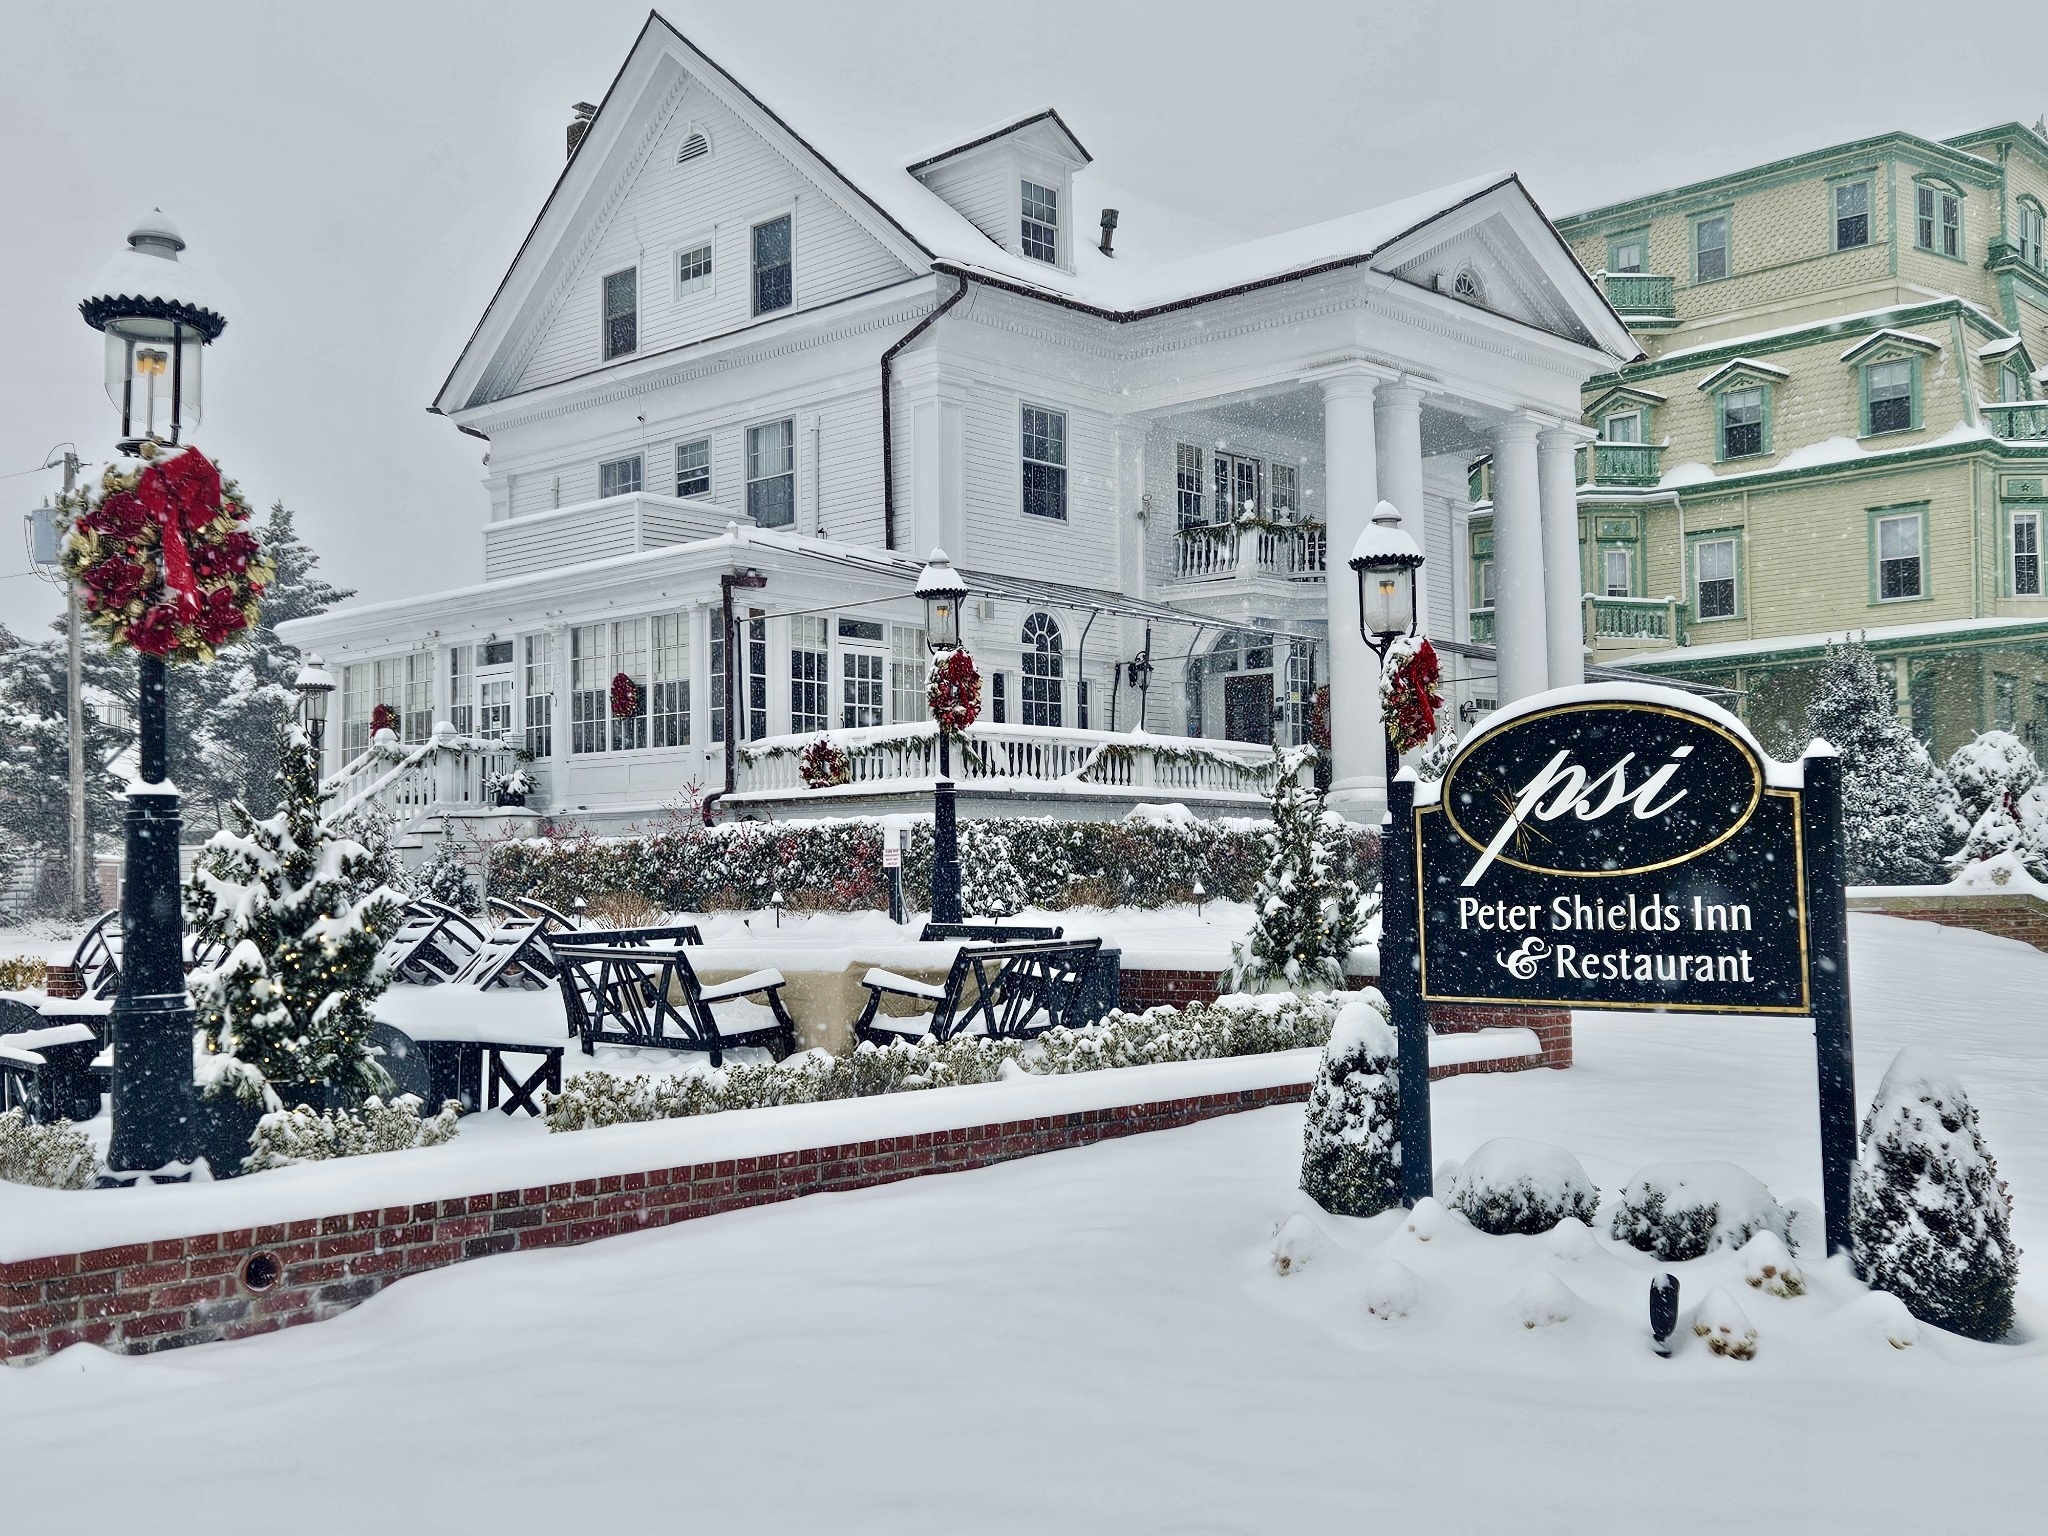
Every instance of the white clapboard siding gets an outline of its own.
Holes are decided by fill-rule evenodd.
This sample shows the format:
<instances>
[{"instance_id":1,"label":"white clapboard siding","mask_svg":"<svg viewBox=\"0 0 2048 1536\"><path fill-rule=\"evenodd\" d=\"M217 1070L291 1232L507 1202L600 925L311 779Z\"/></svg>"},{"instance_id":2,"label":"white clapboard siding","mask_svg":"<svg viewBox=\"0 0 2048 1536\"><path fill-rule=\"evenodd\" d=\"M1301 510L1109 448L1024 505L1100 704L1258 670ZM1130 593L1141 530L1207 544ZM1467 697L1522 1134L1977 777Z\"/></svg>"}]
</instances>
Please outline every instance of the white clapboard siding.
<instances>
[{"instance_id":1,"label":"white clapboard siding","mask_svg":"<svg viewBox=\"0 0 2048 1536\"><path fill-rule=\"evenodd\" d=\"M601 367L601 292L603 276L630 266L639 269L638 355L649 355L752 324L751 231L755 221L794 212L796 307L811 309L909 276L902 263L855 222L826 191L800 174L787 158L692 81L590 251L571 274L546 325L510 385L487 385L490 395L534 389ZM675 257L707 236L715 246L712 288L680 297L676 294ZM712 152L678 165L677 150L692 131L705 132Z\"/></svg>"},{"instance_id":2,"label":"white clapboard siding","mask_svg":"<svg viewBox=\"0 0 2048 1536\"><path fill-rule=\"evenodd\" d=\"M1111 585L1116 564L1113 512L1115 461L1112 422L1106 414L1063 398L1057 391L1026 384L1020 391L977 382L969 391L967 417L968 558L976 567L1007 574L1066 580L1085 585ZM1022 512L1020 407L1023 402L1067 412L1068 517L1065 523L1027 516Z\"/></svg>"},{"instance_id":3,"label":"white clapboard siding","mask_svg":"<svg viewBox=\"0 0 2048 1536\"><path fill-rule=\"evenodd\" d=\"M728 519L723 510L710 503L649 496L632 496L573 506L488 525L485 530L485 579L497 580L710 537L722 532Z\"/></svg>"},{"instance_id":4,"label":"white clapboard siding","mask_svg":"<svg viewBox=\"0 0 2048 1536\"><path fill-rule=\"evenodd\" d=\"M959 159L933 168L921 178L927 186L1003 249L1015 250L1021 192L1019 176L1014 160L1008 156Z\"/></svg>"}]
</instances>

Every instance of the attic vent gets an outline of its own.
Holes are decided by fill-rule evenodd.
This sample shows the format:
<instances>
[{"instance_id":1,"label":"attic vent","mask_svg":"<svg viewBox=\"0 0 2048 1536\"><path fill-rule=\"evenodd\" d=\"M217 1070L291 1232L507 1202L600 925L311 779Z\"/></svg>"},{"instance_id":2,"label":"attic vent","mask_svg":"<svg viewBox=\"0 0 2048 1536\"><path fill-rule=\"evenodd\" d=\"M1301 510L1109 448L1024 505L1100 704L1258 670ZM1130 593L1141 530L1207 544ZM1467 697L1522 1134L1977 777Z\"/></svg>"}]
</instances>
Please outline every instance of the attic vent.
<instances>
[{"instance_id":1,"label":"attic vent","mask_svg":"<svg viewBox=\"0 0 2048 1536\"><path fill-rule=\"evenodd\" d=\"M1452 284L1452 293L1456 298L1469 303L1483 303L1483 290L1476 274L1470 267L1459 270Z\"/></svg>"},{"instance_id":2,"label":"attic vent","mask_svg":"<svg viewBox=\"0 0 2048 1536\"><path fill-rule=\"evenodd\" d=\"M710 154L710 145L707 137L702 130L692 129L683 138L677 157L677 164L686 163Z\"/></svg>"}]
</instances>

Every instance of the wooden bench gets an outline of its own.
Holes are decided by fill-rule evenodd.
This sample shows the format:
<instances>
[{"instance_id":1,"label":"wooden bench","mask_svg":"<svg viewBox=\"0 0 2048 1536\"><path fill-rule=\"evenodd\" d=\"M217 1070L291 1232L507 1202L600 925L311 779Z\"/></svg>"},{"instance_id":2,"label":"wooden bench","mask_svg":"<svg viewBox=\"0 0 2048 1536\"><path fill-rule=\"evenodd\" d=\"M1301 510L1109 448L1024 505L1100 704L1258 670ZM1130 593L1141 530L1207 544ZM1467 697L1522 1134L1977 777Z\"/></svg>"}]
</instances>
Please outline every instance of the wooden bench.
<instances>
[{"instance_id":1,"label":"wooden bench","mask_svg":"<svg viewBox=\"0 0 2048 1536\"><path fill-rule=\"evenodd\" d=\"M523 1109L529 1116L541 1116L546 1112L535 1096L542 1090L560 1092L564 1046L525 1042L488 1040L432 1039L415 1043L426 1061L430 1078L429 1109L454 1098L464 1114L500 1108L501 1089L505 1095L502 1110L507 1116ZM522 1075L506 1063L507 1056L540 1057L540 1062Z\"/></svg>"},{"instance_id":2,"label":"wooden bench","mask_svg":"<svg viewBox=\"0 0 2048 1536\"><path fill-rule=\"evenodd\" d=\"M394 980L417 985L436 985L456 980L486 946L485 935L471 919L454 908L430 899L417 899L407 904L397 931L385 944L382 953L388 972Z\"/></svg>"},{"instance_id":3,"label":"wooden bench","mask_svg":"<svg viewBox=\"0 0 2048 1536\"><path fill-rule=\"evenodd\" d=\"M895 1039L944 1041L963 1035L1027 1039L1055 1027L1079 1027L1101 1017L1090 1011L1089 979L1097 964L1102 941L1098 938L961 946L942 986L920 982L876 966L862 979L870 997L855 1024L856 1039L883 1044ZM884 995L911 998L929 1009L904 1018L879 1013Z\"/></svg>"},{"instance_id":4,"label":"wooden bench","mask_svg":"<svg viewBox=\"0 0 2048 1536\"><path fill-rule=\"evenodd\" d=\"M558 937L551 942L571 1032L578 1036L587 1055L599 1044L707 1052L714 1067L722 1064L724 1050L744 1046L766 1046L782 1057L795 1050L795 1026L779 995L784 980L779 970L763 970L709 986L700 981L685 949L698 942L695 928L578 931L571 942ZM775 1022L771 1025L729 1029L717 1019L713 1004L754 996L764 996Z\"/></svg>"}]
</instances>

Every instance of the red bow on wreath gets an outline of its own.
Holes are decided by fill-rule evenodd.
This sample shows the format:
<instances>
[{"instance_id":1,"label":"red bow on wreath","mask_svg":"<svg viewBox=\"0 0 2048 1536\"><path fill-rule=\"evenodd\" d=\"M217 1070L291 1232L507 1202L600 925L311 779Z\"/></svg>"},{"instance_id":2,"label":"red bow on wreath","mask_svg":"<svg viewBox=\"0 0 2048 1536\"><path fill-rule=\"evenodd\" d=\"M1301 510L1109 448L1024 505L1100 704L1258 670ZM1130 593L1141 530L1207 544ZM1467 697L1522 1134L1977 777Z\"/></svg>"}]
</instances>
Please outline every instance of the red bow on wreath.
<instances>
[{"instance_id":1,"label":"red bow on wreath","mask_svg":"<svg viewBox=\"0 0 2048 1536\"><path fill-rule=\"evenodd\" d=\"M1440 667L1435 651L1426 638L1418 636L1399 639L1390 647L1382 669L1380 693L1384 726L1397 752L1406 753L1426 743L1435 734L1437 709L1441 706Z\"/></svg>"},{"instance_id":2,"label":"red bow on wreath","mask_svg":"<svg viewBox=\"0 0 2048 1536\"><path fill-rule=\"evenodd\" d=\"M137 484L133 499L160 525L165 586L173 594L178 618L189 622L198 615L202 601L183 533L202 529L220 513L221 481L217 468L201 454L187 451L144 470Z\"/></svg>"}]
</instances>

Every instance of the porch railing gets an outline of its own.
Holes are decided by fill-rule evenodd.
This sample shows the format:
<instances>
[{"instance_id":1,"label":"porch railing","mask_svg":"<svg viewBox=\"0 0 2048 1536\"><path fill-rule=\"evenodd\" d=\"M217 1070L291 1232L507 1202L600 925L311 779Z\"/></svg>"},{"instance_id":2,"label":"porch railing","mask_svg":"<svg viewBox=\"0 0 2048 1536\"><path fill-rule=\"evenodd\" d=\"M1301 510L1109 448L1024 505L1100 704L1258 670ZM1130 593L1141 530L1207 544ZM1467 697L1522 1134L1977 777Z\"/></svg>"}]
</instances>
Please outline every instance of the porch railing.
<instances>
[{"instance_id":1,"label":"porch railing","mask_svg":"<svg viewBox=\"0 0 2048 1536\"><path fill-rule=\"evenodd\" d=\"M1981 407L1992 432L2000 439L2023 441L2048 439L2048 401L1987 403Z\"/></svg>"},{"instance_id":2,"label":"porch railing","mask_svg":"<svg viewBox=\"0 0 2048 1536\"><path fill-rule=\"evenodd\" d=\"M1656 485L1660 479L1661 445L1597 441L1583 446L1577 452L1577 483L1581 486L1647 487Z\"/></svg>"},{"instance_id":3,"label":"porch railing","mask_svg":"<svg viewBox=\"0 0 2048 1536\"><path fill-rule=\"evenodd\" d=\"M1597 650L1603 643L1629 645L1652 641L1675 644L1679 638L1680 600L1671 597L1657 598L1613 597L1587 593L1583 600L1585 642Z\"/></svg>"},{"instance_id":4,"label":"porch railing","mask_svg":"<svg viewBox=\"0 0 2048 1536\"><path fill-rule=\"evenodd\" d=\"M1277 763L1271 749L1256 744L1067 728L977 723L951 749L952 778L960 784L1043 786L1050 792L1095 796L1125 790L1139 797L1157 793L1262 800L1270 794ZM924 724L827 732L824 736L845 755L846 784L814 787L805 782L801 753L820 738L813 734L764 738L739 748L736 793L769 797L821 794L847 796L869 791L925 789L938 775L936 727Z\"/></svg>"},{"instance_id":5,"label":"porch railing","mask_svg":"<svg viewBox=\"0 0 2048 1536\"><path fill-rule=\"evenodd\" d=\"M1493 644L1495 635L1495 611L1491 608L1475 608L1468 611L1469 640L1474 644Z\"/></svg>"},{"instance_id":6,"label":"porch railing","mask_svg":"<svg viewBox=\"0 0 2048 1536\"><path fill-rule=\"evenodd\" d=\"M1603 287L1610 304L1624 319L1642 317L1669 318L1675 314L1673 297L1674 281L1672 277L1652 274L1607 272L1602 274Z\"/></svg>"},{"instance_id":7,"label":"porch railing","mask_svg":"<svg viewBox=\"0 0 2048 1536\"><path fill-rule=\"evenodd\" d=\"M489 775L509 773L518 761L517 749L507 741L460 735L446 722L437 725L430 740L411 746L401 745L391 731L380 732L367 750L322 782L329 797L324 812L330 819L373 803L385 811L403 829L427 814L465 807L484 809L492 800L484 782Z\"/></svg>"},{"instance_id":8,"label":"porch railing","mask_svg":"<svg viewBox=\"0 0 2048 1536\"><path fill-rule=\"evenodd\" d=\"M1192 581L1222 580L1252 574L1304 581L1322 580L1326 569L1327 539L1325 528L1316 524L1274 528L1221 524L1200 525L1180 530L1177 536L1176 579Z\"/></svg>"}]
</instances>

